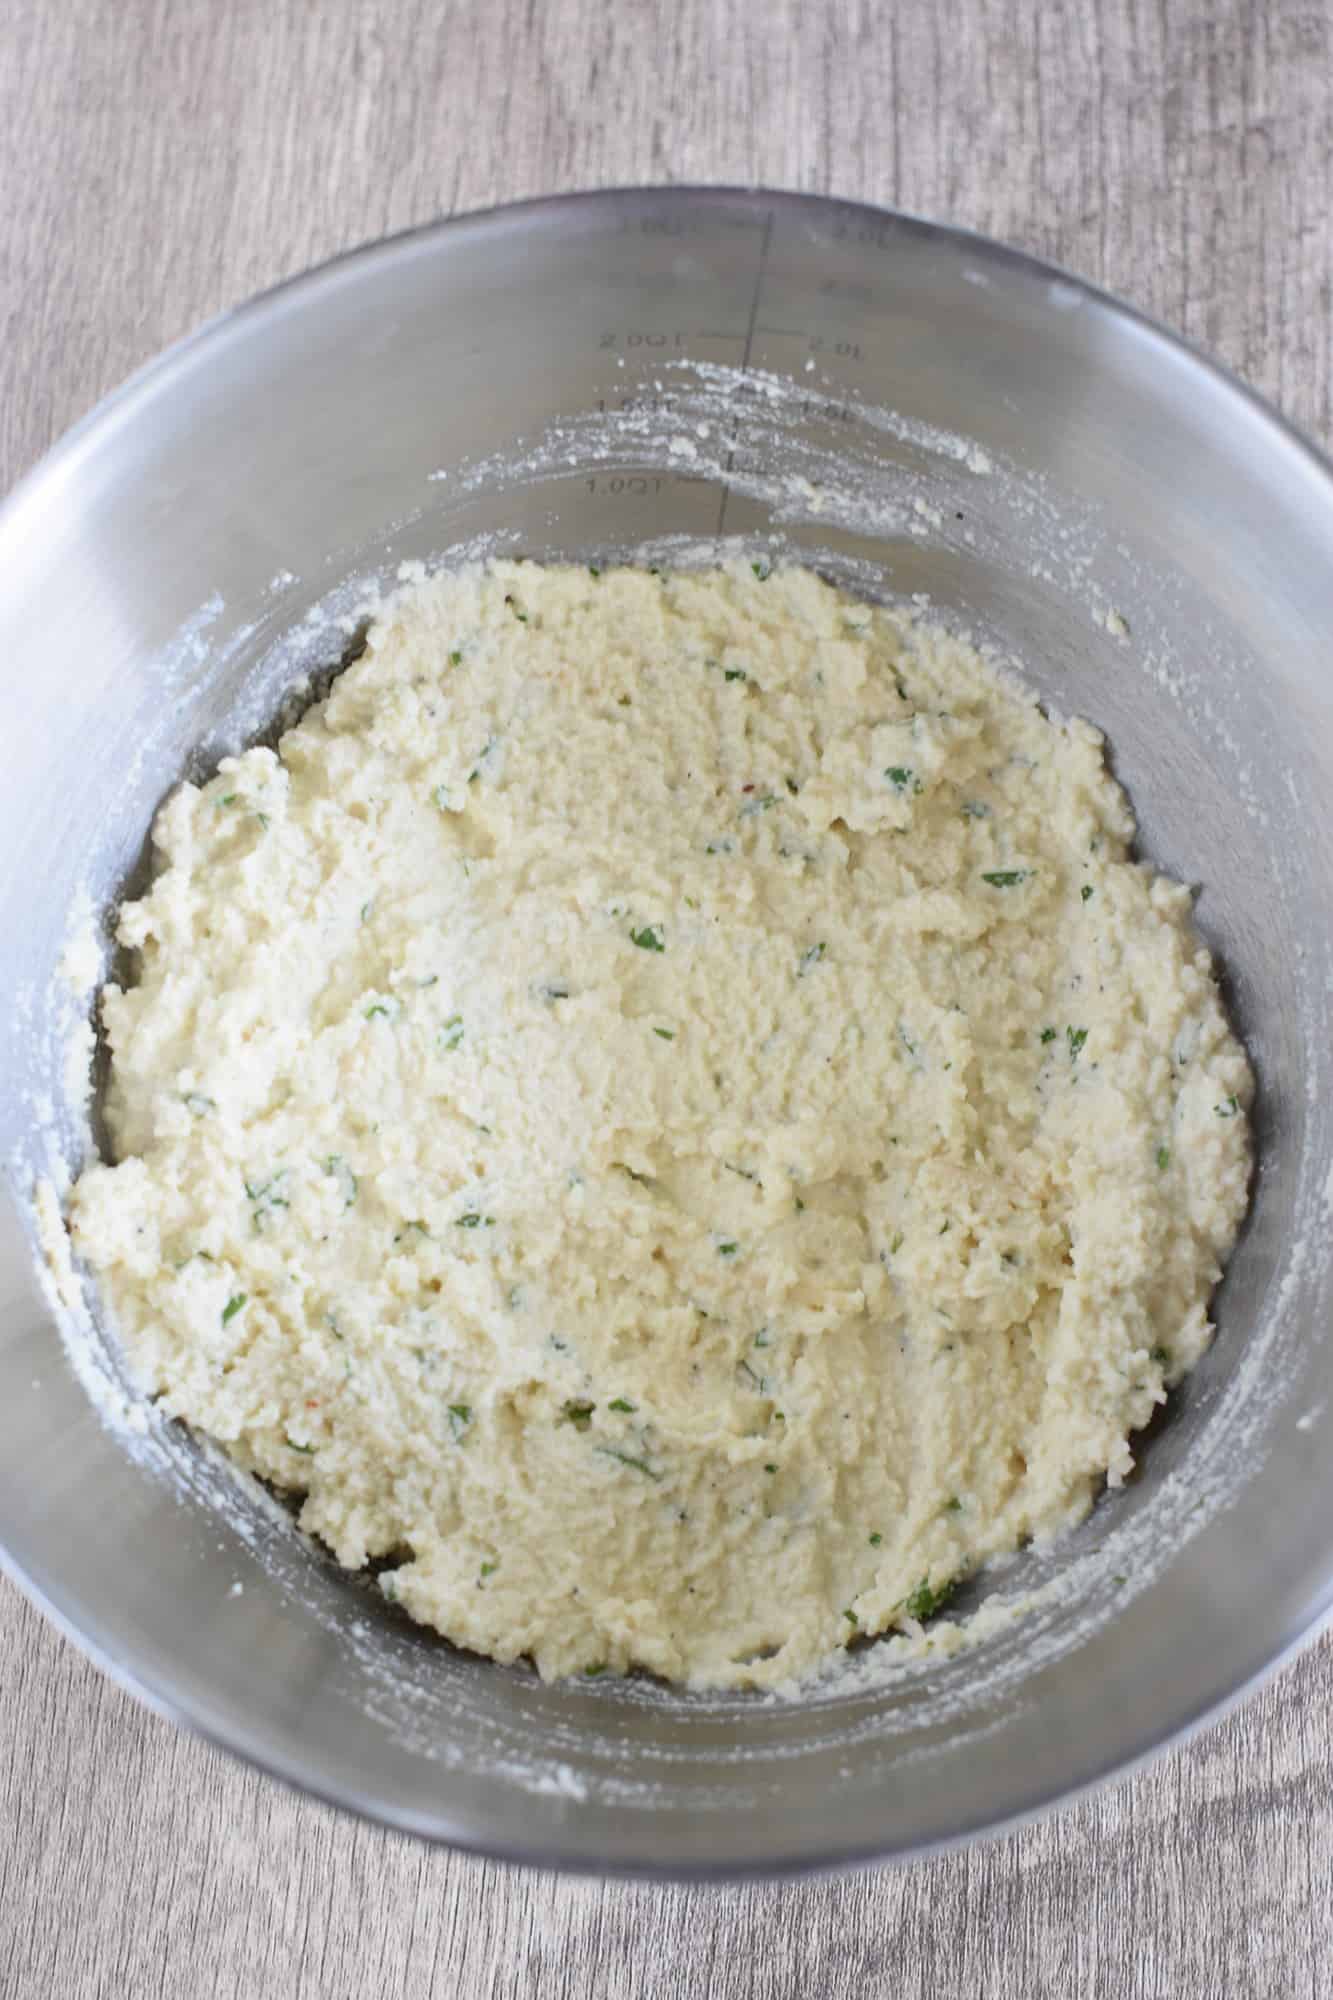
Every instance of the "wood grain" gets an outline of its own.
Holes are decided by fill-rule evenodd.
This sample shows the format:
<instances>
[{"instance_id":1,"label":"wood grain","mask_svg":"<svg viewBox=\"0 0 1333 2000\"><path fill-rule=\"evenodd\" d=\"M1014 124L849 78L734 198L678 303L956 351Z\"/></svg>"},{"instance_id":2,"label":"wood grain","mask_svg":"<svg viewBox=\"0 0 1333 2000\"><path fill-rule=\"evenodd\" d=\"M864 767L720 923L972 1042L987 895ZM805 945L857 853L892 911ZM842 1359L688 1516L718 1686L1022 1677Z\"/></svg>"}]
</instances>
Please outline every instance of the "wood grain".
<instances>
[{"instance_id":1,"label":"wood grain","mask_svg":"<svg viewBox=\"0 0 1333 2000\"><path fill-rule=\"evenodd\" d=\"M699 179L829 190L952 218L1055 257L1131 298L1217 353L1323 440L1330 434L1333 237L1333 27L1327 7L1237 0L768 0L618 0L332 0L5 0L0 7L0 477L6 484L123 374L213 311L345 245L440 213L568 186ZM331 1815L180 1735L130 1702L5 1586L0 1592L0 1993L46 2000L171 1996L625 1996L890 1996L1262 1997L1319 2000L1333 1992L1333 1789L1328 1778L1333 1642L1326 1640L1190 1747L1047 1823L932 1863L829 1880L710 1891L562 1881L452 1857Z\"/></svg>"}]
</instances>

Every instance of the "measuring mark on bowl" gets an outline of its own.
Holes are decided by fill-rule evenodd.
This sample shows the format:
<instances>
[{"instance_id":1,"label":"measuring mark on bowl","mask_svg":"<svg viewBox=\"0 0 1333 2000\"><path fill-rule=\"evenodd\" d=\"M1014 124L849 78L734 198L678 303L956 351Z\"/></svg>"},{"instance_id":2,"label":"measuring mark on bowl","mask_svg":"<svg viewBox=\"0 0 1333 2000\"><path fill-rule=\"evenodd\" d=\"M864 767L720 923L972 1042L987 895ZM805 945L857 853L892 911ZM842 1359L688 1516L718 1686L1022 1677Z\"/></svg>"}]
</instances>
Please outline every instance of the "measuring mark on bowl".
<instances>
[{"instance_id":1,"label":"measuring mark on bowl","mask_svg":"<svg viewBox=\"0 0 1333 2000\"><path fill-rule=\"evenodd\" d=\"M744 376L749 370L761 296L767 268L773 223L773 213L771 209L765 212L763 229L740 371ZM726 476L721 495L716 530L719 539L723 534L730 493L730 476L734 465L736 443L741 419L739 412L733 421L731 441L725 468Z\"/></svg>"}]
</instances>

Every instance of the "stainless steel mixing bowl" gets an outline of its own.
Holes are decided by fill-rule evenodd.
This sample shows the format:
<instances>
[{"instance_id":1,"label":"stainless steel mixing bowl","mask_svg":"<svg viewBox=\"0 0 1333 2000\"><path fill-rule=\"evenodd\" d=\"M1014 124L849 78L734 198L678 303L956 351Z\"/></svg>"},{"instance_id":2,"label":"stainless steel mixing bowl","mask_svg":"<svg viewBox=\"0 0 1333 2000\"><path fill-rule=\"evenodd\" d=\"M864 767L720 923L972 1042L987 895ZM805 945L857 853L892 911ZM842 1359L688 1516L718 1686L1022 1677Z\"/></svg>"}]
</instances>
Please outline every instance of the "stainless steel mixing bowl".
<instances>
[{"instance_id":1,"label":"stainless steel mixing bowl","mask_svg":"<svg viewBox=\"0 0 1333 2000\"><path fill-rule=\"evenodd\" d=\"M1012 1820L1127 1765L1234 1698L1324 1619L1333 1596L1333 1370L1325 1248L1332 1097L1325 1015L1333 931L1333 481L1318 455L1242 387L1130 310L1030 259L951 230L845 204L762 193L672 190L564 198L454 221L355 252L228 315L144 371L75 430L11 498L0 522L4 783L0 791L0 1146L11 1194L0 1214L0 1524L10 1571L93 1656L159 1708L286 1779L397 1826L497 1854L620 1869L738 1871L916 1851ZM95 1409L85 1386L118 1365L50 1299L33 1252L32 1181L84 1142L60 1079L73 1002L55 973L77 894L110 899L134 874L153 809L173 783L269 721L301 675L334 664L355 621L347 580L465 548L588 556L705 548L720 531L804 557L868 590L929 593L941 612L1013 645L1049 700L1104 724L1154 859L1202 887L1197 908L1261 1078L1255 1208L1217 1305L1217 1341L1142 1451L1142 1471L1057 1551L1032 1551L970 1590L973 1604L1038 1591L1035 1609L960 1657L889 1675L869 1651L858 1682L833 1682L792 1703L682 1695L642 1683L545 1686L412 1631L185 1436L147 1416L140 1434Z\"/></svg>"}]
</instances>

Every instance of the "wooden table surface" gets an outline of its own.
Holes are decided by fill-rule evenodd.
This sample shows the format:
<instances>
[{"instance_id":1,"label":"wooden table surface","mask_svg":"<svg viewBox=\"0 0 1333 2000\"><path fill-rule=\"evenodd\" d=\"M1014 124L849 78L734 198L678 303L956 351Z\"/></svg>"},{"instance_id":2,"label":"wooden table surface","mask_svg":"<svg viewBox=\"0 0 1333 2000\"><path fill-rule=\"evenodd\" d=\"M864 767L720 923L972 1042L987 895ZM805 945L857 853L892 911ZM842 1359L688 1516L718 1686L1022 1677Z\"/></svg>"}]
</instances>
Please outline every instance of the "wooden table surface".
<instances>
[{"instance_id":1,"label":"wooden table surface","mask_svg":"<svg viewBox=\"0 0 1333 2000\"><path fill-rule=\"evenodd\" d=\"M1316 437L1329 441L1333 177L1333 15L1289 0L618 0L4 0L0 7L0 481L6 485L125 373L218 309L349 244L437 215L558 188L678 180L757 182L859 197L965 223L1066 262L1219 354ZM0 1996L116 1996L374 1996L671 1996L1003 1999L1333 1995L1333 1792L1328 1771L1333 1639L1320 1643L1229 1719L1145 1772L1038 1826L930 1863L824 1880L717 1890L561 1880L434 1852L304 1801L156 1720L105 1680L8 1586L0 1592Z\"/></svg>"}]
</instances>

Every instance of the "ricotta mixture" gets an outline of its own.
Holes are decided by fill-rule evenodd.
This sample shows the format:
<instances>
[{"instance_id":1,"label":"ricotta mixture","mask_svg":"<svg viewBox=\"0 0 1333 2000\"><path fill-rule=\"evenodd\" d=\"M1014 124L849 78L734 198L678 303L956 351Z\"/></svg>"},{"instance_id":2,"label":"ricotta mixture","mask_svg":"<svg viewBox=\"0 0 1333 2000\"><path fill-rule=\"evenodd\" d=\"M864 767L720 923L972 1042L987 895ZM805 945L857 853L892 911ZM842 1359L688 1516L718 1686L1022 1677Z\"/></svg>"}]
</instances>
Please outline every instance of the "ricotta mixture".
<instances>
[{"instance_id":1,"label":"ricotta mixture","mask_svg":"<svg viewBox=\"0 0 1333 2000\"><path fill-rule=\"evenodd\" d=\"M971 646L905 613L854 602L806 571L756 564L678 575L501 563L412 581L379 613L362 656L273 751L254 748L168 800L155 826L156 880L119 918L138 976L102 994L116 1165L92 1164L72 1192L71 1227L145 1386L265 1479L305 1495L300 1520L350 1568L379 1558L384 1595L462 1645L554 1675L646 1669L701 1685L781 1686L859 1637L925 1619L986 1560L1071 1524L1133 1465L1129 1440L1209 1341L1208 1300L1247 1203L1249 1066L1226 1023L1185 890L1128 857L1135 823L1088 723L1055 721Z\"/></svg>"}]
</instances>

